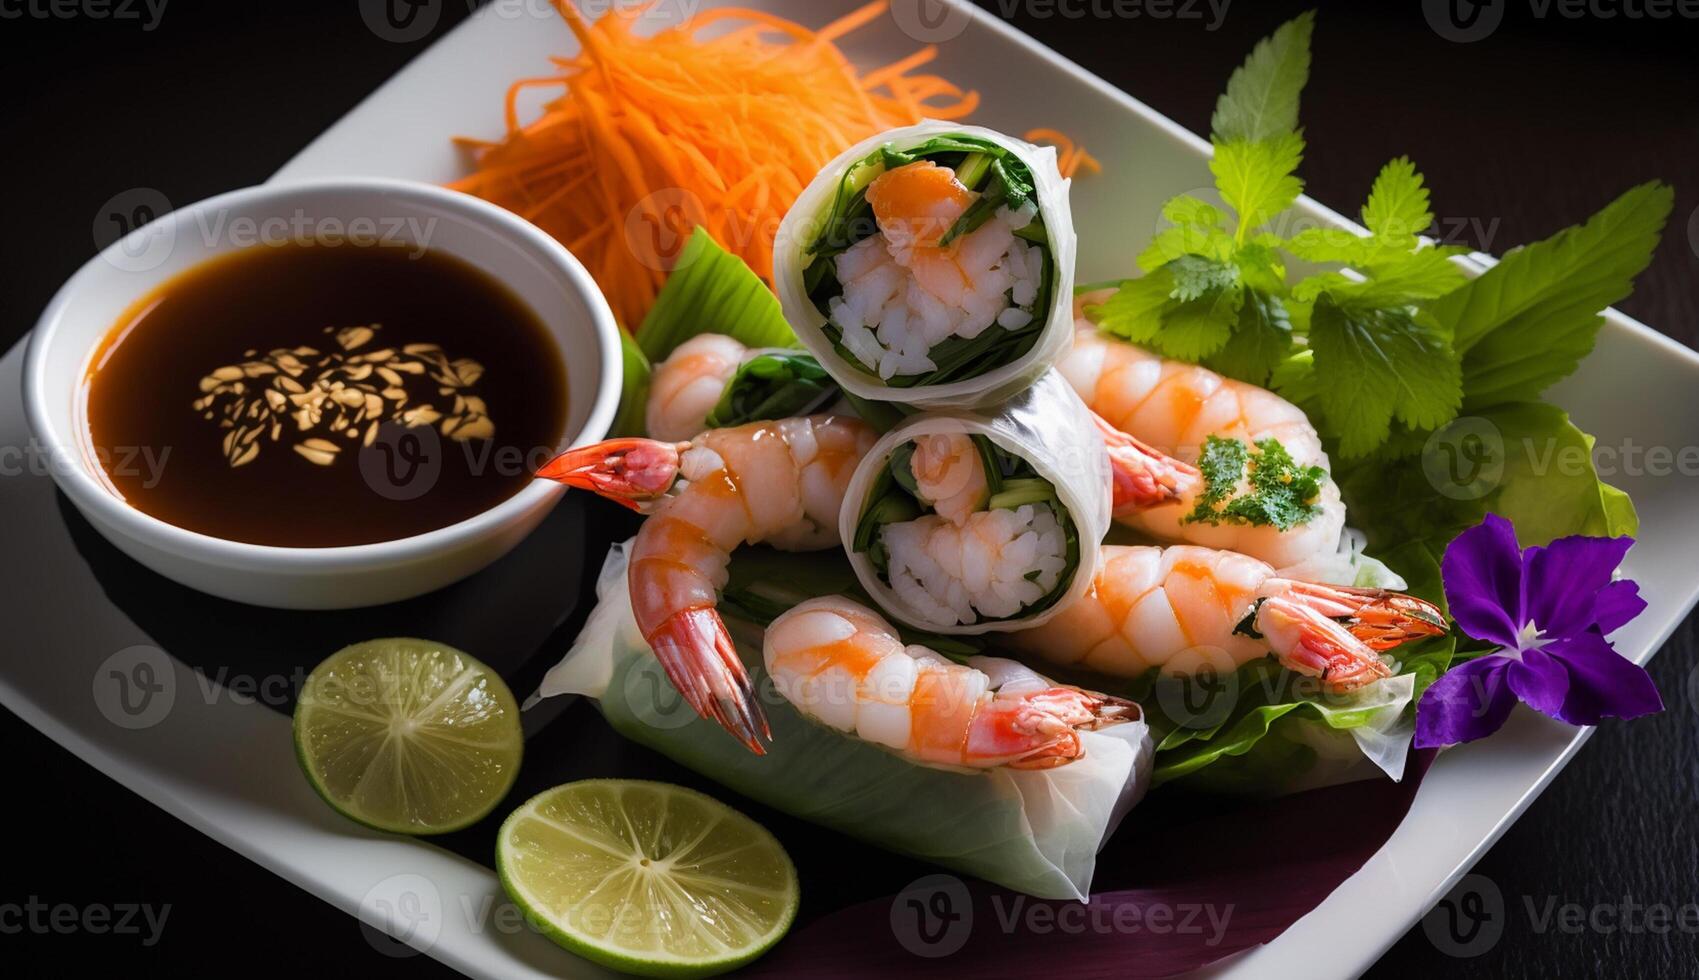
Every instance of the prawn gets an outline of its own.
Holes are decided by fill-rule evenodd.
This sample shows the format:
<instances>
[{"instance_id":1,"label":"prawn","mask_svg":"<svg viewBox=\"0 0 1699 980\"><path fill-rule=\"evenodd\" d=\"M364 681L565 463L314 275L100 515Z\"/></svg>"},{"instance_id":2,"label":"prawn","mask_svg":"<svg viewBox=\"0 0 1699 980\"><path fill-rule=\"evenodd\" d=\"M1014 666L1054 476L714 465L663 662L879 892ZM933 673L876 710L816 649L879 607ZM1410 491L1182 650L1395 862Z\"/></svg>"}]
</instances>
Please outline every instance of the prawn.
<instances>
[{"instance_id":1,"label":"prawn","mask_svg":"<svg viewBox=\"0 0 1699 980\"><path fill-rule=\"evenodd\" d=\"M1197 459L1208 436L1240 440L1248 446L1269 438L1277 439L1298 467L1316 466L1331 472L1319 435L1302 410L1266 389L1228 378L1200 366L1167 359L1103 333L1085 319L1077 318L1073 349L1056 367L1105 425L1113 454L1117 433L1190 463ZM1283 530L1273 525L1214 524L1186 521L1205 485L1195 468L1177 469L1176 495L1168 505L1153 507L1117 507L1116 518L1154 538L1237 551L1284 569L1337 550L1345 522L1345 504L1331 475L1323 479L1309 520Z\"/></svg>"},{"instance_id":2,"label":"prawn","mask_svg":"<svg viewBox=\"0 0 1699 980\"><path fill-rule=\"evenodd\" d=\"M1169 676L1187 676L1207 671L1226 672L1272 652L1285 668L1317 679L1329 691L1343 694L1393 673L1378 653L1410 640L1445 633L1445 618L1435 606L1418 598L1386 590L1349 588L1284 579L1267 563L1241 554L1192 546L1104 546L1101 566L1087 594L1042 626L1009 635L1014 648L1114 676L1136 677L1156 667Z\"/></svg>"},{"instance_id":3,"label":"prawn","mask_svg":"<svg viewBox=\"0 0 1699 980\"><path fill-rule=\"evenodd\" d=\"M715 407L726 385L736 373L749 350L742 343L728 336L704 333L692 337L678 346L652 373L645 417L649 436L660 440L675 441L691 439L706 428L705 420Z\"/></svg>"},{"instance_id":4,"label":"prawn","mask_svg":"<svg viewBox=\"0 0 1699 980\"><path fill-rule=\"evenodd\" d=\"M700 334L682 344L652 372L647 421L651 437L669 441L689 438L703 430L705 420L740 365L751 355L750 349L728 335ZM940 434L917 437L911 468L924 502L959 527L971 513L982 508L988 496L988 484L981 457L966 434ZM1116 429L1099 416L1093 416L1109 450L1113 483L1112 503L1118 515L1181 500L1201 478L1196 468Z\"/></svg>"},{"instance_id":5,"label":"prawn","mask_svg":"<svg viewBox=\"0 0 1699 980\"><path fill-rule=\"evenodd\" d=\"M741 544L766 543L785 550L817 550L838 545L838 516L851 474L874 442L874 432L860 420L831 416L806 416L705 431L688 443L623 437L565 452L544 466L538 476L590 490L648 515L635 538L627 577L636 623L676 688L697 713L718 722L758 755L770 731L716 605L731 552Z\"/></svg>"},{"instance_id":6,"label":"prawn","mask_svg":"<svg viewBox=\"0 0 1699 980\"><path fill-rule=\"evenodd\" d=\"M807 600L776 618L764 634L764 661L777 690L806 717L924 765L981 770L998 768L1041 769L1065 764L1085 755L1079 732L1139 718L1139 708L1132 702L1052 682L1015 661L976 656L959 665L920 645L905 645L893 627L878 614L847 598L831 596Z\"/></svg>"}]
</instances>

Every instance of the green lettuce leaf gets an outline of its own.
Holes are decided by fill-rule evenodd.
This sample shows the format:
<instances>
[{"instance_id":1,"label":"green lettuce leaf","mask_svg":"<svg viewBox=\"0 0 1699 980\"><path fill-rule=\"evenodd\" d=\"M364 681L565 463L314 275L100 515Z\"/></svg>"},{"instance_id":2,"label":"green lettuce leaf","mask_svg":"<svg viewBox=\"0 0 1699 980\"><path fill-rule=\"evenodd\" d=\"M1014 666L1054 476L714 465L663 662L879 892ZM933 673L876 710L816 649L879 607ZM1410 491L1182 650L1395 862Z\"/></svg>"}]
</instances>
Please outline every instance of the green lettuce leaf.
<instances>
[{"instance_id":1,"label":"green lettuce leaf","mask_svg":"<svg viewBox=\"0 0 1699 980\"><path fill-rule=\"evenodd\" d=\"M623 379L620 400L614 423L611 428L611 436L630 437L646 435L645 416L652 366L634 337L620 329Z\"/></svg>"},{"instance_id":2,"label":"green lettuce leaf","mask_svg":"<svg viewBox=\"0 0 1699 980\"><path fill-rule=\"evenodd\" d=\"M659 364L681 343L704 332L727 335L752 348L796 346L798 342L772 291L742 260L719 246L705 229L697 227L637 333L639 346L651 364Z\"/></svg>"}]
</instances>

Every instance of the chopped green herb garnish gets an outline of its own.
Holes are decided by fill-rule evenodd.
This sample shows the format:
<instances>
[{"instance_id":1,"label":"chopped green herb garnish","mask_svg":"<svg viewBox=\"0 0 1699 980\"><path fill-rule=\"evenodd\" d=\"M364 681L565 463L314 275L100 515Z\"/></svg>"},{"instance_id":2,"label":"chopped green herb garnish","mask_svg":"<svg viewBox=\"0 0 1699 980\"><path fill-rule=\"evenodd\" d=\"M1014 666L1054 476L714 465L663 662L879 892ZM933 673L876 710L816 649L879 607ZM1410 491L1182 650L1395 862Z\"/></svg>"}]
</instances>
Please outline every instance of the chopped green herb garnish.
<instances>
[{"instance_id":1,"label":"chopped green herb garnish","mask_svg":"<svg viewBox=\"0 0 1699 980\"><path fill-rule=\"evenodd\" d=\"M1308 521L1320 511L1316 500L1328 473L1319 466L1299 466L1279 441L1271 437L1257 442L1254 449L1237 439L1209 436L1197 464L1206 482L1191 512L1183 518L1183 523L1233 524L1274 527L1284 531ZM1241 484L1248 486L1246 492L1240 492Z\"/></svg>"}]
</instances>

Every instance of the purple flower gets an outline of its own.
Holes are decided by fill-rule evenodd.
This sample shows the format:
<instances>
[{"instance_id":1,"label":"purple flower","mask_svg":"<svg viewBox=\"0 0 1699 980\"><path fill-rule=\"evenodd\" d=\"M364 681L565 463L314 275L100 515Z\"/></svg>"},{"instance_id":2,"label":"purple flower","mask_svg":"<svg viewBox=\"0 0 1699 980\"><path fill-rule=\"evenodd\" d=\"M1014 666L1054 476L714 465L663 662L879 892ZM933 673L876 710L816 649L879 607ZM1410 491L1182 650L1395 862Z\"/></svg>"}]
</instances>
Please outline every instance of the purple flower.
<instances>
[{"instance_id":1,"label":"purple flower","mask_svg":"<svg viewBox=\"0 0 1699 980\"><path fill-rule=\"evenodd\" d=\"M1516 700L1572 725L1595 725L1604 717L1633 718L1663 709L1662 701L1648 673L1615 651L1604 637L1636 617L1646 606L1634 581L1611 578L1634 539L1574 536L1557 539L1545 547L1520 548L1511 521L1490 513L1481 524L1462 533L1448 545L1442 561L1442 578L1451 616L1468 636L1498 645L1500 649L1452 668L1429 687L1418 704L1415 746L1434 747L1479 739L1501 728Z\"/></svg>"}]
</instances>

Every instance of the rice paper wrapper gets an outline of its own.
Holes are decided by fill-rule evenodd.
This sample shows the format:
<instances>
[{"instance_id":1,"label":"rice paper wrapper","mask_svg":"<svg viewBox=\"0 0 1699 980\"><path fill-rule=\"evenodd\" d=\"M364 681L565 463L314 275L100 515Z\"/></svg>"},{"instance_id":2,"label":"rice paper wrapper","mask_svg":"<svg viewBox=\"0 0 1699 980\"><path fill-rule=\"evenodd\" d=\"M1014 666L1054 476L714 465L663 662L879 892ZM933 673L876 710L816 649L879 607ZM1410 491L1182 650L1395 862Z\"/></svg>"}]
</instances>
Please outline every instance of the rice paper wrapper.
<instances>
[{"instance_id":1,"label":"rice paper wrapper","mask_svg":"<svg viewBox=\"0 0 1699 980\"><path fill-rule=\"evenodd\" d=\"M628 543L611 548L598 581L599 602L563 661L548 673L534 698L571 694L590 696L616 731L756 801L867 842L1040 898L1087 900L1099 848L1148 786L1153 752L1147 724L1140 720L1080 734L1086 755L1073 763L1047 770L958 773L920 766L807 720L778 695L763 670L759 628L736 620L728 621L772 727L773 739L765 756L754 756L711 722L698 718L674 691L633 620L626 577Z\"/></svg>"},{"instance_id":2,"label":"rice paper wrapper","mask_svg":"<svg viewBox=\"0 0 1699 980\"><path fill-rule=\"evenodd\" d=\"M1102 541L1111 526L1111 485L1108 456L1099 430L1084 404L1062 376L1050 370L1001 407L990 411L956 410L927 412L909 416L878 440L852 474L840 515L840 532L848 557L862 586L885 612L909 625L935 633L965 635L1014 631L1035 627L1056 615L1086 592L1098 568ZM1032 615L963 625L943 625L927 620L887 584L866 554L853 550L856 527L880 472L896 448L918 436L951 433L987 436L994 445L1030 463L1040 476L1051 482L1078 531L1079 561L1065 592L1051 605Z\"/></svg>"},{"instance_id":3,"label":"rice paper wrapper","mask_svg":"<svg viewBox=\"0 0 1699 980\"><path fill-rule=\"evenodd\" d=\"M923 409L987 406L1016 394L1068 352L1073 340L1073 290L1077 243L1069 201L1070 180L1061 176L1054 147L1041 147L987 128L926 119L915 125L887 131L860 142L831 161L800 194L779 227L775 240L774 278L783 313L802 342L841 387L862 399L899 402ZM1033 311L1046 319L1037 341L1021 358L982 375L938 385L890 387L860 365L845 360L822 329L828 319L809 297L803 278L810 256L803 251L815 241L842 179L851 165L887 145L903 150L939 136L954 134L981 138L1008 149L1030 169L1051 255L1051 287L1047 309Z\"/></svg>"}]
</instances>

